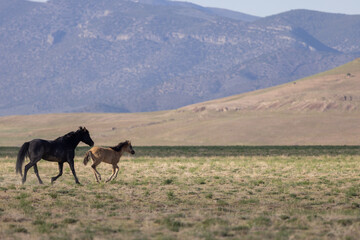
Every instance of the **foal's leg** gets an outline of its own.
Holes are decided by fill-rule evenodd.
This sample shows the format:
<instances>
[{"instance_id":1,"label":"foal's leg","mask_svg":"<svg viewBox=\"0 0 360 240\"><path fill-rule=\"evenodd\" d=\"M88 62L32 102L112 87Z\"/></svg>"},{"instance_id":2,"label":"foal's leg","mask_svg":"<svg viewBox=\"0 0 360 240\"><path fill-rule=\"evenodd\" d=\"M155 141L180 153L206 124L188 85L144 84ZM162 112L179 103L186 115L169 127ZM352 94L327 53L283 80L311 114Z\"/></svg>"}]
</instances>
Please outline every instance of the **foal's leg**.
<instances>
[{"instance_id":1,"label":"foal's leg","mask_svg":"<svg viewBox=\"0 0 360 240\"><path fill-rule=\"evenodd\" d=\"M113 180L117 177L119 170L119 168L117 164L116 167L116 171L115 175L112 180Z\"/></svg>"},{"instance_id":2,"label":"foal's leg","mask_svg":"<svg viewBox=\"0 0 360 240\"><path fill-rule=\"evenodd\" d=\"M34 171L38 179L39 183L39 184L43 184L43 183L39 175L38 171L37 164L34 164Z\"/></svg>"},{"instance_id":3,"label":"foal's leg","mask_svg":"<svg viewBox=\"0 0 360 240\"><path fill-rule=\"evenodd\" d=\"M106 182L107 182L111 181L116 172L116 168L117 170L118 168L116 164L112 164L113 168L112 174Z\"/></svg>"},{"instance_id":4,"label":"foal's leg","mask_svg":"<svg viewBox=\"0 0 360 240\"><path fill-rule=\"evenodd\" d=\"M96 166L100 164L100 161L96 161L91 165L93 166L91 166L95 176L97 182L99 182L99 179L101 182L101 174L97 171Z\"/></svg>"},{"instance_id":5,"label":"foal's leg","mask_svg":"<svg viewBox=\"0 0 360 240\"><path fill-rule=\"evenodd\" d=\"M99 172L96 170L96 165L92 164L94 165L91 166L95 176L97 182L99 183L99 180L101 180L101 176Z\"/></svg>"},{"instance_id":6,"label":"foal's leg","mask_svg":"<svg viewBox=\"0 0 360 240\"><path fill-rule=\"evenodd\" d=\"M63 171L63 162L59 162L58 164L59 170L59 174L56 176L51 178L51 182L53 185L53 183L56 179L62 175Z\"/></svg>"}]
</instances>

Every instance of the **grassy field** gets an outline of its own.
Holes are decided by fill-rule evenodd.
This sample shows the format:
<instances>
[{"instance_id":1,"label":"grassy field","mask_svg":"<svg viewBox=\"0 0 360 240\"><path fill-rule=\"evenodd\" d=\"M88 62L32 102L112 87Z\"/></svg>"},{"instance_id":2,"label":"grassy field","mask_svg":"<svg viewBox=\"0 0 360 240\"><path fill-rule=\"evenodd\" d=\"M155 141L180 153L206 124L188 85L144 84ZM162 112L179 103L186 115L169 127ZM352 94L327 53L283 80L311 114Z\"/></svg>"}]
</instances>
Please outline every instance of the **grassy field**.
<instances>
[{"instance_id":1,"label":"grassy field","mask_svg":"<svg viewBox=\"0 0 360 240\"><path fill-rule=\"evenodd\" d=\"M169 149L158 149L158 157L155 153L145 154L148 148L135 148L138 154L134 157L125 157L120 163L120 173L117 179L107 184L103 183L97 184L90 167L82 164L81 154L77 154L76 168L81 185L76 185L67 164L63 175L52 186L49 179L57 174L57 164L44 161L39 162L39 172L45 184L39 185L33 171L29 171L28 180L24 185L20 185L20 176L14 174L16 148L6 148L9 154L0 156L1 165L0 172L0 239L349 239L360 239L360 154L352 152L335 151L328 155L322 146L322 154L312 154L307 150L302 149L303 154L290 154L295 152L295 148L288 150L289 154L280 151L270 153L257 148L256 154L237 155L230 151L222 156L210 156L208 149L201 157L201 148L197 148L199 154L191 156L186 154L196 148L179 150L173 155ZM110 165L101 164L98 169L105 180L111 173ZM227 151L218 146L216 153Z\"/></svg>"}]
</instances>

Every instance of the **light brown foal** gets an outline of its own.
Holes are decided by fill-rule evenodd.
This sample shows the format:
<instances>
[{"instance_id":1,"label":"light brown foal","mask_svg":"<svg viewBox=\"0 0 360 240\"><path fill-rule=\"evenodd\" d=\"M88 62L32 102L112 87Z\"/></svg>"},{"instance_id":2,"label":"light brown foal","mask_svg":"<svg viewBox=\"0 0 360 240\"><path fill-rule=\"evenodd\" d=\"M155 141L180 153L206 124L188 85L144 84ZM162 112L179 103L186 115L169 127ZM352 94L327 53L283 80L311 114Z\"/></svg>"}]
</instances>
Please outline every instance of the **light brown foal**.
<instances>
[{"instance_id":1,"label":"light brown foal","mask_svg":"<svg viewBox=\"0 0 360 240\"><path fill-rule=\"evenodd\" d=\"M120 157L124 154L122 153L127 152L131 154L135 154L135 151L133 149L130 141L126 141L121 143L120 142L117 146L107 148L97 147L96 146L90 149L86 154L84 158L84 165L86 165L90 159L90 157L93 161L92 167L97 183L100 179L101 181L101 176L99 172L96 170L96 166L103 162L107 163L112 164L113 168L113 172L109 179L105 182L108 182L116 178L118 174L119 170L118 164L120 160Z\"/></svg>"}]
</instances>

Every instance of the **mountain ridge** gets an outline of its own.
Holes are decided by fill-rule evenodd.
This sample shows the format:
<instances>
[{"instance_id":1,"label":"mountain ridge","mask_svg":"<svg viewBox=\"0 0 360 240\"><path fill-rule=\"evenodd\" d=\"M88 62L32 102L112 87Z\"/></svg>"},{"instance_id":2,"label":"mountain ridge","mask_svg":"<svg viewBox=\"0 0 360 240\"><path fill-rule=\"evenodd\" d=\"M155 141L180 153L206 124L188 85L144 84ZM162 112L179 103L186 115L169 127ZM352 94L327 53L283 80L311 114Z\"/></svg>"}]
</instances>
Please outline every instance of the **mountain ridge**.
<instances>
[{"instance_id":1,"label":"mountain ridge","mask_svg":"<svg viewBox=\"0 0 360 240\"><path fill-rule=\"evenodd\" d=\"M359 28L353 28L360 20L360 16L341 16L308 11L293 11L252 21L236 20L213 13L209 9L194 5L165 1L143 1L148 3L129 1L76 1L60 0L44 3L31 3L19 0L14 1L6 0L0 4L0 11L7 20L0 24L0 57L0 115L69 112L112 112L116 111L129 112L138 112L174 109L191 104L277 85L333 68L360 56L359 45ZM311 16L322 22L332 18L331 24L338 30L332 32L330 27L317 23L307 28L294 20L299 16ZM15 9L18 14L12 15L7 9ZM335 24L339 16L342 28ZM315 32L321 33L314 37ZM346 38L346 45L342 44Z\"/></svg>"},{"instance_id":2,"label":"mountain ridge","mask_svg":"<svg viewBox=\"0 0 360 240\"><path fill-rule=\"evenodd\" d=\"M188 106L174 110L142 113L78 113L8 116L0 117L0 146L18 146L34 138L53 139L80 126L86 126L89 130L93 139L97 145L112 145L122 140L131 139L134 146L175 145L360 145L360 130L358 126L360 115L360 58L351 62L326 72L278 86Z\"/></svg>"}]
</instances>

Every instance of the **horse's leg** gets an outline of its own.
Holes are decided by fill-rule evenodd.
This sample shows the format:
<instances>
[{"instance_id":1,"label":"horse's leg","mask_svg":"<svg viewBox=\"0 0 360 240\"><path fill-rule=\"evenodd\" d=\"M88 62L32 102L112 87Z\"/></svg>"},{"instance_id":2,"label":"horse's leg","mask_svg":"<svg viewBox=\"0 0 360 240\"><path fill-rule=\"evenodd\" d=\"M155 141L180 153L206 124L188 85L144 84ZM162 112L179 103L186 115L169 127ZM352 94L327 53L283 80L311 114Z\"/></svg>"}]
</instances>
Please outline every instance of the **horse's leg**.
<instances>
[{"instance_id":1,"label":"horse's leg","mask_svg":"<svg viewBox=\"0 0 360 240\"><path fill-rule=\"evenodd\" d=\"M36 163L42 158L31 158L30 156L30 162L25 166L24 173L22 180L22 184L24 184L26 182L26 178L28 170L35 165L36 165ZM34 159L36 160L33 160Z\"/></svg>"},{"instance_id":2,"label":"horse's leg","mask_svg":"<svg viewBox=\"0 0 360 240\"><path fill-rule=\"evenodd\" d=\"M96 166L100 164L101 163L97 161L93 163L92 166L91 165L93 171L96 178L96 180L98 183L100 179L101 182L101 176L99 172L97 171Z\"/></svg>"},{"instance_id":3,"label":"horse's leg","mask_svg":"<svg viewBox=\"0 0 360 240\"><path fill-rule=\"evenodd\" d=\"M113 168L112 174L106 182L107 182L111 181L113 177L115 174L117 165L112 164Z\"/></svg>"},{"instance_id":4,"label":"horse's leg","mask_svg":"<svg viewBox=\"0 0 360 240\"><path fill-rule=\"evenodd\" d=\"M101 162L102 161L98 158L96 158L92 153L91 156L91 157L93 161L93 164L91 166L95 176L97 182L99 183L99 179L101 182L101 174L97 171L96 166L98 166ZM89 152L91 153L91 151Z\"/></svg>"},{"instance_id":5,"label":"horse's leg","mask_svg":"<svg viewBox=\"0 0 360 240\"><path fill-rule=\"evenodd\" d=\"M56 176L51 178L51 184L53 184L53 183L56 179L62 175L63 171L63 162L59 162L58 164L59 170L59 174Z\"/></svg>"},{"instance_id":6,"label":"horse's leg","mask_svg":"<svg viewBox=\"0 0 360 240\"><path fill-rule=\"evenodd\" d=\"M117 177L119 170L119 169L118 165L115 165L116 169L116 171L115 175L112 180L113 180Z\"/></svg>"},{"instance_id":7,"label":"horse's leg","mask_svg":"<svg viewBox=\"0 0 360 240\"><path fill-rule=\"evenodd\" d=\"M80 183L76 175L75 169L74 166L74 161L75 160L72 159L68 160L69 165L75 179L76 184L80 184Z\"/></svg>"},{"instance_id":8,"label":"horse's leg","mask_svg":"<svg viewBox=\"0 0 360 240\"><path fill-rule=\"evenodd\" d=\"M96 166L93 165L91 166L95 176L97 182L99 183L99 177L101 181L101 177L100 176L98 177L97 173Z\"/></svg>"},{"instance_id":9,"label":"horse's leg","mask_svg":"<svg viewBox=\"0 0 360 240\"><path fill-rule=\"evenodd\" d=\"M34 164L34 171L37 177L40 184L44 184L43 183L39 175L38 171L37 164Z\"/></svg>"},{"instance_id":10,"label":"horse's leg","mask_svg":"<svg viewBox=\"0 0 360 240\"><path fill-rule=\"evenodd\" d=\"M26 178L28 170L34 165L34 163L30 161L31 162L27 164L24 169L24 174L22 179L22 183L23 185L26 181Z\"/></svg>"}]
</instances>

